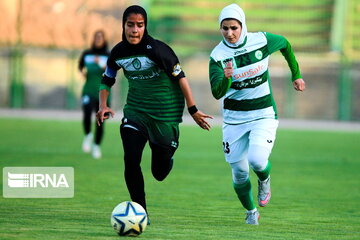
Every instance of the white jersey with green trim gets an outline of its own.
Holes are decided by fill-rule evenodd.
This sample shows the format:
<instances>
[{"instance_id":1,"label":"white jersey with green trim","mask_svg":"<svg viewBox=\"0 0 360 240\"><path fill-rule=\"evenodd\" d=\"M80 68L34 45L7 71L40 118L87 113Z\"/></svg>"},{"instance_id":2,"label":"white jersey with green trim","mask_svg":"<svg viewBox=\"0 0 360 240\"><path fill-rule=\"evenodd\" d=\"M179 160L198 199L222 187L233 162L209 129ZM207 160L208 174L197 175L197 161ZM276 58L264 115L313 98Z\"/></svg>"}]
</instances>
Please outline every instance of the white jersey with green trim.
<instances>
[{"instance_id":1,"label":"white jersey with green trim","mask_svg":"<svg viewBox=\"0 0 360 240\"><path fill-rule=\"evenodd\" d=\"M260 32L248 33L244 43L238 47L230 47L223 41L215 47L210 56L210 68L215 67L215 71L222 71L230 60L234 70L231 81L224 97L223 112L224 123L231 124L239 124L265 118L276 119L277 115L275 103L273 99L271 88L269 80L268 68L270 52L267 47L267 42L266 33Z\"/></svg>"}]
</instances>

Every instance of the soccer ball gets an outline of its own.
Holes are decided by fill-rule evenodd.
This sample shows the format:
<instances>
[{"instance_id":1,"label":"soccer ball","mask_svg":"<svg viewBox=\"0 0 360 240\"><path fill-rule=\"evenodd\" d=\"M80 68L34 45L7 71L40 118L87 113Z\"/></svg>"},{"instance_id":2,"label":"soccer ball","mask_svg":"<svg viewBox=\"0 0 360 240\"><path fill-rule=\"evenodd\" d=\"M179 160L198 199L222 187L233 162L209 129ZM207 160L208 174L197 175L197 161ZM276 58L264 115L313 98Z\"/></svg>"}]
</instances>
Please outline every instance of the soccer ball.
<instances>
[{"instance_id":1,"label":"soccer ball","mask_svg":"<svg viewBox=\"0 0 360 240\"><path fill-rule=\"evenodd\" d=\"M121 236L138 236L144 231L146 227L148 222L148 218L146 212L143 207L139 204L135 202L129 201L125 201L117 205L112 212L111 217L111 224L115 231Z\"/></svg>"}]
</instances>

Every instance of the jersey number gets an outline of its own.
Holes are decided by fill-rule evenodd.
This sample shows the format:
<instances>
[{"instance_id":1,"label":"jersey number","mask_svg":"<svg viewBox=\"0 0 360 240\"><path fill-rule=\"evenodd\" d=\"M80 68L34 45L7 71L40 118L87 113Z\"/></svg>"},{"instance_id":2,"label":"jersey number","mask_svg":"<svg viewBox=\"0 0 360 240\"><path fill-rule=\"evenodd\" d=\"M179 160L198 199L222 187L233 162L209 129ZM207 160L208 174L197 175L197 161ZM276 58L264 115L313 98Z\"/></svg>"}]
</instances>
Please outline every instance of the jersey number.
<instances>
[{"instance_id":1,"label":"jersey number","mask_svg":"<svg viewBox=\"0 0 360 240\"><path fill-rule=\"evenodd\" d=\"M223 142L223 150L225 154L229 154L230 153L229 144L228 142Z\"/></svg>"}]
</instances>

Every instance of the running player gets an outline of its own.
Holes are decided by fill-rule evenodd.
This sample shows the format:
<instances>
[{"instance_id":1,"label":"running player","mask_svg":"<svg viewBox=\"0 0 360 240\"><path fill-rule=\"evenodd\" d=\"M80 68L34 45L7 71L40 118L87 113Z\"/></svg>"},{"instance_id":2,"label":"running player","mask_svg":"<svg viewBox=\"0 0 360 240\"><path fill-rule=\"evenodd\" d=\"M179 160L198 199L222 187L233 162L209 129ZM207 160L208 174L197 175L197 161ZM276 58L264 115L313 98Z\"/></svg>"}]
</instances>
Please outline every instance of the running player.
<instances>
[{"instance_id":1,"label":"running player","mask_svg":"<svg viewBox=\"0 0 360 240\"><path fill-rule=\"evenodd\" d=\"M124 152L125 171L124 172L126 184L132 200L140 204L146 209L146 205L143 176L140 165L143 149L148 141L152 152L151 167L154 178L162 182L170 172L173 166L173 155L178 147L179 131L179 124L182 120L183 111L185 104L184 97L189 112L197 124L206 131L211 128L206 119L211 117L197 110L190 87L177 57L171 48L161 41L153 39L147 32L147 13L142 7L134 5L127 8L123 15L123 28L122 41L112 49L102 81L100 93L100 108L97 114L99 125L110 116L103 116L108 112L112 117L115 113L105 104L111 87L114 83L117 71L122 68L129 83L127 101L123 111L124 115L120 129Z\"/></svg>"},{"instance_id":2,"label":"running player","mask_svg":"<svg viewBox=\"0 0 360 240\"><path fill-rule=\"evenodd\" d=\"M91 121L92 113L99 111L99 88L103 73L105 69L107 60L109 53L104 31L100 30L95 32L91 48L84 51L81 56L79 62L79 69L86 79L82 92L83 125L85 135L82 146L83 152L92 152L92 156L97 159L102 157L100 146L103 136L104 126L95 124L95 138L93 141L93 135L91 132Z\"/></svg>"},{"instance_id":3,"label":"running player","mask_svg":"<svg viewBox=\"0 0 360 240\"><path fill-rule=\"evenodd\" d=\"M212 94L217 99L224 97L223 104L223 145L226 161L231 165L234 190L246 211L246 223L257 225L260 216L252 197L251 184L249 176L249 164L258 177L258 203L260 207L266 206L271 198L270 183L270 172L271 166L268 159L273 147L278 123L275 103L272 95L268 67L269 56L276 51L280 50L287 62L292 74L292 82L296 91L305 91L305 83L301 76L299 67L290 44L284 37L265 32L248 33L243 10L236 4L232 4L222 9L219 18L220 31L224 39L213 50L210 56L209 71Z\"/></svg>"}]
</instances>

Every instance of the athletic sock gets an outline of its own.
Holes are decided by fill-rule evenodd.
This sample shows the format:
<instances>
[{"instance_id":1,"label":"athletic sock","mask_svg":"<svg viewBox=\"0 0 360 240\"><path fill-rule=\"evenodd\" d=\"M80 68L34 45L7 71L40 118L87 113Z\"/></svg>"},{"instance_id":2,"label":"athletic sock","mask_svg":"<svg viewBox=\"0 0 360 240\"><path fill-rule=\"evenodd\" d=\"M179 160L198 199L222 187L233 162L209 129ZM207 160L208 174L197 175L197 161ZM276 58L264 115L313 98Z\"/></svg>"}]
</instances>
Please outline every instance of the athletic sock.
<instances>
[{"instance_id":1,"label":"athletic sock","mask_svg":"<svg viewBox=\"0 0 360 240\"><path fill-rule=\"evenodd\" d=\"M263 181L267 179L270 176L271 164L269 160L268 163L264 170L260 171L254 171L258 177L260 181Z\"/></svg>"},{"instance_id":2,"label":"athletic sock","mask_svg":"<svg viewBox=\"0 0 360 240\"><path fill-rule=\"evenodd\" d=\"M256 207L253 200L251 188L251 184L250 179L246 179L248 180L246 182L242 184L238 184L234 183L233 184L234 189L238 197L244 208L248 210L252 210L256 208Z\"/></svg>"},{"instance_id":3,"label":"athletic sock","mask_svg":"<svg viewBox=\"0 0 360 240\"><path fill-rule=\"evenodd\" d=\"M253 213L257 211L257 210L256 206L255 208L251 210L247 210L247 213Z\"/></svg>"}]
</instances>

